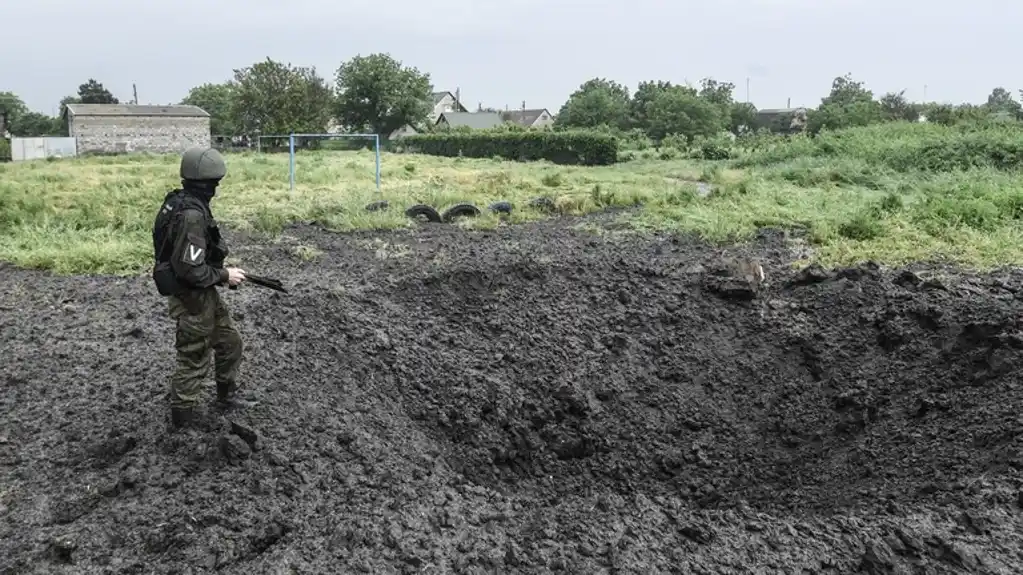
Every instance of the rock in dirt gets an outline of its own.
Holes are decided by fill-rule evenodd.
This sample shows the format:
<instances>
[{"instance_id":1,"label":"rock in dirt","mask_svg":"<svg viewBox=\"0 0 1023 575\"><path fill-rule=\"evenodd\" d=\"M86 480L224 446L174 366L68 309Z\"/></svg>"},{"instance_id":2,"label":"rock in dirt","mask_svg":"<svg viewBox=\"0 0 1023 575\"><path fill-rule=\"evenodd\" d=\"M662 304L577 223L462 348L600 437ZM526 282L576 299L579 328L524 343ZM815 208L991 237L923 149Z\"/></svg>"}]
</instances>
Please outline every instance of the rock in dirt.
<instances>
[{"instance_id":1,"label":"rock in dirt","mask_svg":"<svg viewBox=\"0 0 1023 575\"><path fill-rule=\"evenodd\" d=\"M749 258L722 258L713 265L708 274L704 276L704 288L726 299L747 301L756 298L765 280L765 276L762 265L759 261Z\"/></svg>"},{"instance_id":2,"label":"rock in dirt","mask_svg":"<svg viewBox=\"0 0 1023 575\"><path fill-rule=\"evenodd\" d=\"M60 536L55 538L51 542L51 550L54 560L59 563L71 564L75 562L73 555L77 547L73 540L67 537Z\"/></svg>"},{"instance_id":3,"label":"rock in dirt","mask_svg":"<svg viewBox=\"0 0 1023 575\"><path fill-rule=\"evenodd\" d=\"M833 276L819 264L814 263L800 270L796 276L790 281L790 285L795 285L799 286L817 284L828 280Z\"/></svg>"},{"instance_id":4,"label":"rock in dirt","mask_svg":"<svg viewBox=\"0 0 1023 575\"><path fill-rule=\"evenodd\" d=\"M231 434L229 435L222 435L219 440L219 446L221 454L230 462L236 463L249 458L251 454L251 448L243 439L236 435Z\"/></svg>"}]
</instances>

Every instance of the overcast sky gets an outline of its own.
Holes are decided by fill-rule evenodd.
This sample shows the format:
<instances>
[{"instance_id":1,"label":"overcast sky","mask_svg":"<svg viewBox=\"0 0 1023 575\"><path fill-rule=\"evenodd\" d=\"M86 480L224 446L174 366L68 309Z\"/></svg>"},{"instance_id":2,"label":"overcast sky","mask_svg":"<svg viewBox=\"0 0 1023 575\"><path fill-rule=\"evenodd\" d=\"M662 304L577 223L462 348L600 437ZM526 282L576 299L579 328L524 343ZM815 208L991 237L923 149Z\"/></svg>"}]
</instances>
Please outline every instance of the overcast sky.
<instances>
[{"instance_id":1,"label":"overcast sky","mask_svg":"<svg viewBox=\"0 0 1023 575\"><path fill-rule=\"evenodd\" d=\"M995 86L1004 86L1018 99L1017 57L1023 50L1023 34L1019 33L1023 1L1003 0L656 0L178 0L171 3L141 0L0 0L0 91L15 91L35 111L56 114L59 100L92 76L123 101L132 99L132 83L137 84L140 103L176 103L196 84L228 80L233 70L266 58L314 67L332 83L337 65L354 55L385 52L430 74L436 90L460 90L465 105L545 107L554 112L583 81L599 75L626 84L632 91L643 79L696 83L705 76L736 84L736 99L745 99L748 77L752 103L761 108L819 104L834 77L849 72L877 94L905 89L908 98L930 100L981 103Z\"/></svg>"}]
</instances>

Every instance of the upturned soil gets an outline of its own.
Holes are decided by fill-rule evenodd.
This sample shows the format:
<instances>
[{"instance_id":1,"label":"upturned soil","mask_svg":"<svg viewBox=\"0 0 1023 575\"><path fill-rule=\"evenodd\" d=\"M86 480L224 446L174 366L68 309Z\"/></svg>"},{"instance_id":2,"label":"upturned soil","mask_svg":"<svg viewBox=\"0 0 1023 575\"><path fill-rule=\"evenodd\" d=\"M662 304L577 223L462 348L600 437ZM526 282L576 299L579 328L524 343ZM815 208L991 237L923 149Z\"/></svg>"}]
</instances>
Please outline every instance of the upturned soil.
<instances>
[{"instance_id":1,"label":"upturned soil","mask_svg":"<svg viewBox=\"0 0 1023 575\"><path fill-rule=\"evenodd\" d=\"M7 267L0 269L0 573L735 573L1023 573L1023 387L1022 276L1012 271L979 277L945 269L889 270L870 265L838 270L792 269L793 253L782 234L767 233L743 251L761 258L767 282L755 289L722 271L721 251L682 237L643 238L579 230L567 219L473 234L443 223L403 233L338 235L299 225L275 243L234 237L232 254L251 272L280 278L292 292L285 295L251 286L223 293L245 339L244 382L262 402L241 413L209 411L200 430L171 433L165 394L174 359L172 326L149 278L65 277Z\"/></svg>"}]
</instances>

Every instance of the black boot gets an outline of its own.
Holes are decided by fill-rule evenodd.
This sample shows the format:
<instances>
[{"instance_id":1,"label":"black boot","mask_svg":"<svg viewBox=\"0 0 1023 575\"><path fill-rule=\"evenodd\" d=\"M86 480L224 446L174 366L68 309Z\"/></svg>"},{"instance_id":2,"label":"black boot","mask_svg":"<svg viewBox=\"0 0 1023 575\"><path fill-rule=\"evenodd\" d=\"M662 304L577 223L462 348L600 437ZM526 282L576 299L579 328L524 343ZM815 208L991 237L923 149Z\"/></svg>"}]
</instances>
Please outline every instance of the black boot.
<instances>
[{"instance_id":1,"label":"black boot","mask_svg":"<svg viewBox=\"0 0 1023 575\"><path fill-rule=\"evenodd\" d=\"M180 429L186 427L194 427L196 423L196 415L194 409L188 408L183 408L171 407L171 421L173 428Z\"/></svg>"},{"instance_id":2,"label":"black boot","mask_svg":"<svg viewBox=\"0 0 1023 575\"><path fill-rule=\"evenodd\" d=\"M240 393L237 389L221 383L217 383L217 404L224 409L246 409L258 405L259 402L251 399L239 397Z\"/></svg>"}]
</instances>

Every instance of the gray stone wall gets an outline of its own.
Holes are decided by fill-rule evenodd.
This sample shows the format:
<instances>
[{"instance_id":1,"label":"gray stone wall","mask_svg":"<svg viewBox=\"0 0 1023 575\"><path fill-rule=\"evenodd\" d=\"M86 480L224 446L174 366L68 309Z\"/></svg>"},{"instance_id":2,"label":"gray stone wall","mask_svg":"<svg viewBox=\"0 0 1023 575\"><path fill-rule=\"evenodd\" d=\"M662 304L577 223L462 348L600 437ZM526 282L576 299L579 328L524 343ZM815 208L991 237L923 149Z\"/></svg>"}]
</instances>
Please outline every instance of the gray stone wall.
<instances>
[{"instance_id":1,"label":"gray stone wall","mask_svg":"<svg viewBox=\"0 0 1023 575\"><path fill-rule=\"evenodd\" d=\"M78 154L95 153L127 153L131 152L180 153L192 146L210 147L211 143L210 121L207 117L141 116L74 116L70 119L69 134L77 139Z\"/></svg>"}]
</instances>

